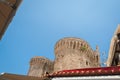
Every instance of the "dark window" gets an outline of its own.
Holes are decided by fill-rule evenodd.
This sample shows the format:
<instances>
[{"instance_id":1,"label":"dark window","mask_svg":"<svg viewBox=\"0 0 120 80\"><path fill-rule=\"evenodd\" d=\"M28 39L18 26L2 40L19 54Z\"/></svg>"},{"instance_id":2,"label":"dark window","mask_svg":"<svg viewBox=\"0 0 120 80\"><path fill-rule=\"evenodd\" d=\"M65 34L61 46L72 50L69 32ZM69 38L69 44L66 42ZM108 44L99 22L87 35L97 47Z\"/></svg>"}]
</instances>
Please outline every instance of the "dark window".
<instances>
[{"instance_id":1,"label":"dark window","mask_svg":"<svg viewBox=\"0 0 120 80\"><path fill-rule=\"evenodd\" d=\"M96 56L96 61L98 61L98 56Z\"/></svg>"},{"instance_id":2,"label":"dark window","mask_svg":"<svg viewBox=\"0 0 120 80\"><path fill-rule=\"evenodd\" d=\"M88 62L86 60L86 65L88 65Z\"/></svg>"},{"instance_id":3,"label":"dark window","mask_svg":"<svg viewBox=\"0 0 120 80\"><path fill-rule=\"evenodd\" d=\"M75 42L73 45L73 49L75 49Z\"/></svg>"},{"instance_id":4,"label":"dark window","mask_svg":"<svg viewBox=\"0 0 120 80\"><path fill-rule=\"evenodd\" d=\"M118 38L119 40L120 38L120 33L117 34Z\"/></svg>"}]
</instances>

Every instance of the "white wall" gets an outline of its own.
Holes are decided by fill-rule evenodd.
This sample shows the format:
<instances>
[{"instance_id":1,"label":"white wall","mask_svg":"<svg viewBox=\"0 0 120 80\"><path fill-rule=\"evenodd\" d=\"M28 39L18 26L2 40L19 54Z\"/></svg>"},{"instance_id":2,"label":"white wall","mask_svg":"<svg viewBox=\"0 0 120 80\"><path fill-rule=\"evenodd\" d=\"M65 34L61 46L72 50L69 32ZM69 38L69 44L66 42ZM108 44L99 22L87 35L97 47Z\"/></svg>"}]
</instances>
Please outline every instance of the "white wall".
<instances>
[{"instance_id":1,"label":"white wall","mask_svg":"<svg viewBox=\"0 0 120 80\"><path fill-rule=\"evenodd\" d=\"M113 76L97 76L83 77L58 77L51 79L54 80L120 80L120 75L117 75Z\"/></svg>"}]
</instances>

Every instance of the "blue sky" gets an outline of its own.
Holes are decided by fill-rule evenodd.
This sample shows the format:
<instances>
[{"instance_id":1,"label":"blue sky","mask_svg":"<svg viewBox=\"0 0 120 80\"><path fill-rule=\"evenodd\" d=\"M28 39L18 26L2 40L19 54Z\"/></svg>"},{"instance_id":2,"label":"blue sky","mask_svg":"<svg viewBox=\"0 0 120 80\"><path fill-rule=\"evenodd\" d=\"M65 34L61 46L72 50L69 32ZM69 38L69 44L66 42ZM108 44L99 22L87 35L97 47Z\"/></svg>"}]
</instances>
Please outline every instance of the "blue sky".
<instances>
[{"instance_id":1,"label":"blue sky","mask_svg":"<svg viewBox=\"0 0 120 80\"><path fill-rule=\"evenodd\" d=\"M112 37L115 30L116 30L117 26L120 22L120 0L33 0L27 1L29 0L24 0L18 10L16 14L16 15L11 23L5 33L4 36L0 42L0 73L3 72L13 73L18 74L27 74L27 72L29 68L29 62L32 57L37 56L44 56L52 60L54 60L54 46L56 42L60 39L64 37L76 37L81 38L87 41L95 51L96 44L97 45L98 45L100 50L100 54L105 53L104 57L102 55L101 58L102 62L104 58L105 57L107 57L109 49L110 41Z\"/></svg>"}]
</instances>

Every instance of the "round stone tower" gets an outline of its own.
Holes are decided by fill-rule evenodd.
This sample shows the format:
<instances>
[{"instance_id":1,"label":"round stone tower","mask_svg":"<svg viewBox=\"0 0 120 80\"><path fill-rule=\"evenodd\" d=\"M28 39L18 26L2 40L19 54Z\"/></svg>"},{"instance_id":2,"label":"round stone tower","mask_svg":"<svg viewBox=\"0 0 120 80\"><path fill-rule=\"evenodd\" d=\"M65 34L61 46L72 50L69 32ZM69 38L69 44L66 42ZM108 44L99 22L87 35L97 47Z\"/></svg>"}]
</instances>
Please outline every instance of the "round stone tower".
<instances>
[{"instance_id":1,"label":"round stone tower","mask_svg":"<svg viewBox=\"0 0 120 80\"><path fill-rule=\"evenodd\" d=\"M39 77L48 72L49 73L53 71L53 62L48 59L43 57L37 56L38 57L33 57L30 62L30 68L28 74L28 76L34 76Z\"/></svg>"},{"instance_id":2,"label":"round stone tower","mask_svg":"<svg viewBox=\"0 0 120 80\"><path fill-rule=\"evenodd\" d=\"M55 48L55 56L54 67L54 71L66 70L73 69L87 68L94 67L98 67L99 60L97 62L96 60L96 52L92 50L92 49L87 42L81 39L77 38L64 38L60 40L56 43ZM97 58L98 59L100 58Z\"/></svg>"}]
</instances>

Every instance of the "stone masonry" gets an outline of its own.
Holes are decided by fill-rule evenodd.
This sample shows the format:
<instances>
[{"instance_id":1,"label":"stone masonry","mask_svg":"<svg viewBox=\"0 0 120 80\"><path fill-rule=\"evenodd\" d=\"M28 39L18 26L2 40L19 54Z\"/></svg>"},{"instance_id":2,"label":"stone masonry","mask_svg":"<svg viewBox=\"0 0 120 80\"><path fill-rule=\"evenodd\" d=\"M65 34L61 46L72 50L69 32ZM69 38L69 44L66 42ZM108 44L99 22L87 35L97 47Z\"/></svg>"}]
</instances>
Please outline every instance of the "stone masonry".
<instances>
[{"instance_id":1,"label":"stone masonry","mask_svg":"<svg viewBox=\"0 0 120 80\"><path fill-rule=\"evenodd\" d=\"M31 59L30 64L30 68L28 74L28 76L35 76L39 77L45 74L45 73L49 73L58 71L63 70L75 69L96 67L100 67L100 63L99 50L97 46L95 51L94 51L87 42L81 39L77 38L64 38L60 40L56 43L55 48L55 58L54 62L53 62L46 58L42 57L35 57Z\"/></svg>"},{"instance_id":2,"label":"stone masonry","mask_svg":"<svg viewBox=\"0 0 120 80\"><path fill-rule=\"evenodd\" d=\"M54 67L54 71L66 70L73 69L87 68L94 67L99 67L100 65L98 48L96 51L93 51L87 42L81 39L77 38L65 38L60 40L56 43L55 48L55 58Z\"/></svg>"},{"instance_id":3,"label":"stone masonry","mask_svg":"<svg viewBox=\"0 0 120 80\"><path fill-rule=\"evenodd\" d=\"M53 62L46 58L42 57L38 56L40 57L37 56L37 57L32 58L30 62L30 68L28 74L28 76L33 76L40 77L42 75L46 74L47 72L50 73L53 71Z\"/></svg>"},{"instance_id":4,"label":"stone masonry","mask_svg":"<svg viewBox=\"0 0 120 80\"><path fill-rule=\"evenodd\" d=\"M118 26L111 40L111 43L110 43L109 54L108 54L107 65L109 67L109 66L115 66L119 64L115 64L116 61L115 61L115 56L118 56L120 60L120 55L117 55L117 53L119 53L120 54L120 51L119 52L116 52L117 51L117 45L119 45L120 46L120 44L117 43L120 42L120 24ZM120 48L118 50L120 50ZM119 62L120 63L120 61ZM119 35L119 36L118 35ZM118 60L117 60L118 61ZM120 64L119 65L120 65Z\"/></svg>"}]
</instances>

